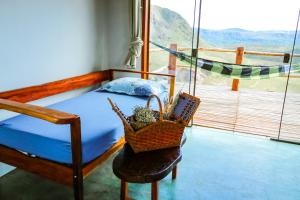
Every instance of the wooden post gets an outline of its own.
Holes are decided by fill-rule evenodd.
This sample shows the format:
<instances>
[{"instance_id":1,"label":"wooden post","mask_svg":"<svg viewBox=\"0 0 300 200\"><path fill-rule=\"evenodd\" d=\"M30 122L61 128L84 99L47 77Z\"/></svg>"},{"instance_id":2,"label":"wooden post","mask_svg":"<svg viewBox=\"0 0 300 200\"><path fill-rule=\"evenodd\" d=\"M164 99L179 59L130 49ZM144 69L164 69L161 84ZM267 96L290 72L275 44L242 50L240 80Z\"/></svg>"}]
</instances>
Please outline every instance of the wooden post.
<instances>
[{"instance_id":1,"label":"wooden post","mask_svg":"<svg viewBox=\"0 0 300 200\"><path fill-rule=\"evenodd\" d=\"M176 56L170 53L169 55L169 59L168 72L170 74L176 75L176 63L177 61ZM175 77L171 77L170 82L170 98L174 96L174 91L176 79ZM177 51L177 44L171 44L170 47L171 50Z\"/></svg>"},{"instance_id":2,"label":"wooden post","mask_svg":"<svg viewBox=\"0 0 300 200\"><path fill-rule=\"evenodd\" d=\"M244 51L244 47L238 47L236 51L236 64L242 64L243 60ZM239 81L241 80L237 79L233 79L232 86L232 91L238 91L239 87Z\"/></svg>"},{"instance_id":3,"label":"wooden post","mask_svg":"<svg viewBox=\"0 0 300 200\"><path fill-rule=\"evenodd\" d=\"M291 55L289 53L285 53L283 59L283 63L289 63Z\"/></svg>"}]
</instances>

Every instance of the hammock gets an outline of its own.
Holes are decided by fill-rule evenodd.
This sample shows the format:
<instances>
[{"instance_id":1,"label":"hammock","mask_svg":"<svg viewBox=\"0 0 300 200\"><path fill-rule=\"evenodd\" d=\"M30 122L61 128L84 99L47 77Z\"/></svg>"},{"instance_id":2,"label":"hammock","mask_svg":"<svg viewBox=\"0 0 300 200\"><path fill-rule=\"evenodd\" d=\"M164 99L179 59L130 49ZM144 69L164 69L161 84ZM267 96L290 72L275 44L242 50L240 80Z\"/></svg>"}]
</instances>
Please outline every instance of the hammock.
<instances>
[{"instance_id":1,"label":"hammock","mask_svg":"<svg viewBox=\"0 0 300 200\"><path fill-rule=\"evenodd\" d=\"M182 52L178 52L158 44L150 41L150 43L166 51L180 59L182 61L195 65L200 68L209 71L220 74L224 76L236 79L266 79L274 77L286 76L289 70L290 66L289 64L276 65L272 66L254 65L243 65L233 64L221 62L213 61L201 58L194 59L190 56ZM296 64L291 66L291 73L300 72L300 65Z\"/></svg>"}]
</instances>

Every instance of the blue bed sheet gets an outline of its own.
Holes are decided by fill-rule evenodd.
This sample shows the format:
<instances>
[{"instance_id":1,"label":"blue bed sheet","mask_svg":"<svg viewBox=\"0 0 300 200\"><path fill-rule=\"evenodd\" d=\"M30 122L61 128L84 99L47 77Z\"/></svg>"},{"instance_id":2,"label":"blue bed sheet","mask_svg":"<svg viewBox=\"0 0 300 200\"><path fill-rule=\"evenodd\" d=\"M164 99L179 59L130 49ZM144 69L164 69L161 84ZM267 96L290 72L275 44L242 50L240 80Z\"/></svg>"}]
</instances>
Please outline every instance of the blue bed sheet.
<instances>
[{"instance_id":1,"label":"blue bed sheet","mask_svg":"<svg viewBox=\"0 0 300 200\"><path fill-rule=\"evenodd\" d=\"M123 126L120 119L112 110L107 100L109 96L120 108L125 114L130 115L132 112L132 108L136 105L145 105L147 98L143 97L130 96L122 94L94 91L92 91L74 98L48 106L50 108L70 113L79 115L81 119L82 149L83 162L86 163L96 158L107 150L122 137L124 133ZM69 125L57 125L35 118L23 115L20 115L0 122L0 144L43 158L62 163L68 164L72 163L72 156L70 138L70 129ZM167 96L164 93L162 97Z\"/></svg>"}]
</instances>

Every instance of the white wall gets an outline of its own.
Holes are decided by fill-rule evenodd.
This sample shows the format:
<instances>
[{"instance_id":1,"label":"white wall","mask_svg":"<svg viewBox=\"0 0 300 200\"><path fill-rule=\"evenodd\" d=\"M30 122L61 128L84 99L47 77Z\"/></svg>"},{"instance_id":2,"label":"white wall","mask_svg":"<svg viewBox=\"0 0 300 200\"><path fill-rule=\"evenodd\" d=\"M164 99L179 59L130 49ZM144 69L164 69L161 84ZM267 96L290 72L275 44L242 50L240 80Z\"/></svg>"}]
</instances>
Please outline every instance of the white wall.
<instances>
[{"instance_id":1,"label":"white wall","mask_svg":"<svg viewBox=\"0 0 300 200\"><path fill-rule=\"evenodd\" d=\"M0 0L0 91L8 90L43 83L82 74L101 69L106 69L115 66L119 66L123 64L127 55L130 37L130 31L129 0L23 0Z\"/></svg>"},{"instance_id":2,"label":"white wall","mask_svg":"<svg viewBox=\"0 0 300 200\"><path fill-rule=\"evenodd\" d=\"M123 65L127 54L130 35L129 0L0 0L0 92L9 90L43 83L83 74L94 71L107 69L111 67ZM47 105L79 94L86 90L81 90L59 95L34 102L34 104L41 105ZM0 120L4 119L12 115L12 113L4 112L0 112ZM7 168L0 163L0 177Z\"/></svg>"},{"instance_id":3,"label":"white wall","mask_svg":"<svg viewBox=\"0 0 300 200\"><path fill-rule=\"evenodd\" d=\"M130 38L130 34L131 29L129 26L131 20L129 12L130 8L130 4L128 0L110 0L107 9L110 12L106 15L110 17L108 18L107 31L107 46L108 48L106 52L107 61L108 65L105 67L117 66L124 63L127 56L128 52ZM125 9L128 12L124 12Z\"/></svg>"},{"instance_id":4,"label":"white wall","mask_svg":"<svg viewBox=\"0 0 300 200\"><path fill-rule=\"evenodd\" d=\"M127 56L130 37L130 11L129 0L21 0L0 0L0 91L5 91L43 83L83 74L98 70L102 70L118 66L123 65ZM79 90L33 102L35 104L44 106L80 94L87 90ZM10 113L0 111L0 121L13 115Z\"/></svg>"},{"instance_id":5,"label":"white wall","mask_svg":"<svg viewBox=\"0 0 300 200\"><path fill-rule=\"evenodd\" d=\"M105 15L107 16L106 33L107 35L105 39L106 45L101 46L108 48L101 50L106 53L104 53L105 57L101 66L105 69L112 68L125 68L124 64L128 54L129 45L131 37L131 0L108 0L107 3L107 9ZM136 71L140 69L140 57L137 62L137 67ZM132 74L128 73L126 74L118 74L121 76L132 76Z\"/></svg>"},{"instance_id":6,"label":"white wall","mask_svg":"<svg viewBox=\"0 0 300 200\"><path fill-rule=\"evenodd\" d=\"M93 71L95 66L97 66L96 59L97 54L96 47L97 36L96 31L97 22L96 17L95 0L1 0L0 3L0 67L1 71L0 76L0 91L32 85L60 79Z\"/></svg>"},{"instance_id":7,"label":"white wall","mask_svg":"<svg viewBox=\"0 0 300 200\"><path fill-rule=\"evenodd\" d=\"M131 7L130 4L131 0L110 0L106 2L106 8L102 14L105 16L105 37L100 39L100 51L103 52L101 60L101 65L103 69L122 67L124 65L128 52L130 37L131 27L130 29L131 22L131 18L130 11Z\"/></svg>"}]
</instances>

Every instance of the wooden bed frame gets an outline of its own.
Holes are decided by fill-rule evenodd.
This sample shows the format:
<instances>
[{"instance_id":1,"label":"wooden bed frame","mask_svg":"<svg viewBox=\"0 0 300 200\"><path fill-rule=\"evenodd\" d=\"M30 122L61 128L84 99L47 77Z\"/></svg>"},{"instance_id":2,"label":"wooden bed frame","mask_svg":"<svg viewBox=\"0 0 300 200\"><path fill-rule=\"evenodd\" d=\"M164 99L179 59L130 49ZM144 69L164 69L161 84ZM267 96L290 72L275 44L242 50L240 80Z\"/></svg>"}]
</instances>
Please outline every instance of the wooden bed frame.
<instances>
[{"instance_id":1,"label":"wooden bed frame","mask_svg":"<svg viewBox=\"0 0 300 200\"><path fill-rule=\"evenodd\" d=\"M13 90L0 93L0 109L6 110L35 117L56 124L69 124L70 126L72 157L72 164L68 165L36 157L28 156L14 149L1 145L0 146L0 162L2 162L41 176L68 186L73 186L75 200L83 200L83 179L89 175L93 169L107 159L114 153L124 146L125 141L123 137L108 150L94 160L86 164L82 163L81 129L80 116L38 106L31 105L25 103L27 102L36 100L58 94L73 90L98 84L104 81L113 80L114 72L123 72L163 76L171 78L171 83L176 79L174 75L117 69L108 70L95 72L80 76L65 79L40 85ZM173 96L174 92L174 84L170 85L170 96Z\"/></svg>"}]
</instances>

